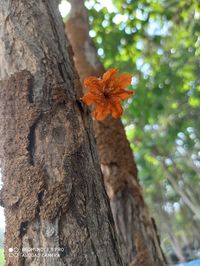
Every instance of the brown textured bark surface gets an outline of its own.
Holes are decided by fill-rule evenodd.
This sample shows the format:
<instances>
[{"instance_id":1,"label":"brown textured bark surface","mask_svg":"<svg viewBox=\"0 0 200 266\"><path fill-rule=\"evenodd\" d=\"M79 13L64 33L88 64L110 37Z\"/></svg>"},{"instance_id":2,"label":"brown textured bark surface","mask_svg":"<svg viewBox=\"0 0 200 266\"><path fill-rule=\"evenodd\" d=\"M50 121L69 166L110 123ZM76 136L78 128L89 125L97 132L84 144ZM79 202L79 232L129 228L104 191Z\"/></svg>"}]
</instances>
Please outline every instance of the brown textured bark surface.
<instances>
[{"instance_id":1,"label":"brown textured bark surface","mask_svg":"<svg viewBox=\"0 0 200 266\"><path fill-rule=\"evenodd\" d=\"M129 143L127 140L121 120L109 117L101 122L94 121L94 128L104 179L105 186L110 199L111 207L121 246L122 257L125 265L138 266L161 266L166 264L164 256L162 252L156 230L150 217L146 206L144 202L142 191L137 179L137 170ZM66 23L66 30L74 51L74 61L82 82L85 77L92 75L97 76L101 76L105 70L97 56L97 52L89 35L89 27L87 13L83 1L77 0L70 0L71 5L71 9L68 21ZM78 95L82 94L79 90Z\"/></svg>"},{"instance_id":2,"label":"brown textured bark surface","mask_svg":"<svg viewBox=\"0 0 200 266\"><path fill-rule=\"evenodd\" d=\"M65 38L63 25L57 6L57 1L12 0L2 0L0 12L0 68L0 154L4 185L1 194L1 202L5 208L6 225L5 246L6 265L13 266L22 265L43 266L72 265L105 266L122 265L115 236L114 225L107 197L102 182L102 177L91 127L91 121L87 109L82 109L75 93L75 87L81 86L71 60L70 49L67 49L68 42ZM8 248L15 248L11 254ZM41 253L41 249L49 249Z\"/></svg>"}]
</instances>

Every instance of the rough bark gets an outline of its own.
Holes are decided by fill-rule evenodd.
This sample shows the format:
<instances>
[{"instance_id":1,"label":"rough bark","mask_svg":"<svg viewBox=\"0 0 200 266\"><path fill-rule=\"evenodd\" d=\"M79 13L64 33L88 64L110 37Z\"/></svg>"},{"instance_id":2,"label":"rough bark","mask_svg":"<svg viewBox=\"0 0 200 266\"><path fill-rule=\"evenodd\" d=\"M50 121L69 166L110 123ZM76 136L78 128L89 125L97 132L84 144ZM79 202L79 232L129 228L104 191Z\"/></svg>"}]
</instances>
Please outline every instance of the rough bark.
<instances>
[{"instance_id":1,"label":"rough bark","mask_svg":"<svg viewBox=\"0 0 200 266\"><path fill-rule=\"evenodd\" d=\"M95 143L92 133L90 116L86 109L82 108L75 93L75 87L81 86L72 63L70 51L68 49L68 41L65 37L63 24L55 0L37 0L2 0L0 11L0 77L1 81L0 94L0 146L4 185L1 194L1 202L5 208L6 227L5 242L5 251L6 265L26 265L41 266L72 265L105 266L122 265L114 230L114 225L106 193L103 186L102 176L98 160ZM14 248L14 252L9 252L9 248Z\"/></svg>"},{"instance_id":2,"label":"rough bark","mask_svg":"<svg viewBox=\"0 0 200 266\"><path fill-rule=\"evenodd\" d=\"M159 241L153 221L150 217L146 206L144 202L142 191L137 178L137 170L129 143L126 137L123 125L120 119L113 119L110 117L101 122L94 121L94 128L104 179L105 186L110 199L111 207L121 246L122 255L125 265L140 266L160 266L165 265L165 259L162 252ZM66 29L75 54L74 58L76 67L82 81L86 77L91 75L100 76L105 70L98 58L96 49L89 36L89 27L86 10L83 1L77 0L70 0L71 8L69 18L66 24ZM78 95L82 94L79 90Z\"/></svg>"}]
</instances>

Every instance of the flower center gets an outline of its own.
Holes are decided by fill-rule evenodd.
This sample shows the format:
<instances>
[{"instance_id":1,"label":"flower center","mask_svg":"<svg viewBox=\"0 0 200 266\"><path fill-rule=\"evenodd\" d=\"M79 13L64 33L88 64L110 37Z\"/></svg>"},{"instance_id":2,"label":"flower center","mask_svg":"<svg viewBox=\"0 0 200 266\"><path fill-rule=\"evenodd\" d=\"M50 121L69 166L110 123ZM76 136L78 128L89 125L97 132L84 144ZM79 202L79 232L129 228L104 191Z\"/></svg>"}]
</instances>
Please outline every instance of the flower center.
<instances>
[{"instance_id":1,"label":"flower center","mask_svg":"<svg viewBox=\"0 0 200 266\"><path fill-rule=\"evenodd\" d=\"M109 97L109 93L105 91L104 90L104 94L103 92L105 98L108 99Z\"/></svg>"},{"instance_id":2,"label":"flower center","mask_svg":"<svg viewBox=\"0 0 200 266\"><path fill-rule=\"evenodd\" d=\"M108 88L104 87L103 90L103 94L105 98L105 99L109 99L113 90L115 89L111 87L112 88Z\"/></svg>"}]
</instances>

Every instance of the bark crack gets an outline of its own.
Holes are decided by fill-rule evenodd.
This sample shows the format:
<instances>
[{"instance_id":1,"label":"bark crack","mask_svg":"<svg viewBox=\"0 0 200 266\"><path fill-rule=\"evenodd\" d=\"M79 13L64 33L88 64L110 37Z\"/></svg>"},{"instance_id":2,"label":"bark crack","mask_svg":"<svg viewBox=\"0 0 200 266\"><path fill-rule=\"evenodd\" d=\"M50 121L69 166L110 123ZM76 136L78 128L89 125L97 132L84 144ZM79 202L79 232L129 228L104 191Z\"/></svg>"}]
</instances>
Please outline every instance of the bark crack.
<instances>
[{"instance_id":1,"label":"bark crack","mask_svg":"<svg viewBox=\"0 0 200 266\"><path fill-rule=\"evenodd\" d=\"M94 166L96 163L95 157L93 153L93 146L91 142L90 133L89 133L87 128L86 127L86 132L89 145L89 148L91 152L91 155Z\"/></svg>"},{"instance_id":2,"label":"bark crack","mask_svg":"<svg viewBox=\"0 0 200 266\"><path fill-rule=\"evenodd\" d=\"M32 75L28 81L28 99L30 103L33 103L34 102L33 97L34 99L33 92L33 77Z\"/></svg>"},{"instance_id":3,"label":"bark crack","mask_svg":"<svg viewBox=\"0 0 200 266\"><path fill-rule=\"evenodd\" d=\"M95 255L97 264L95 265L99 266L103 266L100 261L97 253L96 254L96 250L93 242L91 239L91 246L93 251Z\"/></svg>"},{"instance_id":4,"label":"bark crack","mask_svg":"<svg viewBox=\"0 0 200 266\"><path fill-rule=\"evenodd\" d=\"M58 66L59 72L63 80L63 83L67 82L66 81L65 76L64 78L64 74L66 71L64 64L65 63L58 63Z\"/></svg>"},{"instance_id":5,"label":"bark crack","mask_svg":"<svg viewBox=\"0 0 200 266\"><path fill-rule=\"evenodd\" d=\"M36 119L32 126L31 125L30 130L28 136L28 145L27 149L29 153L30 163L30 164L34 166L35 164L34 160L35 150L35 132L37 125L40 120L42 116L42 114L40 114Z\"/></svg>"},{"instance_id":6,"label":"bark crack","mask_svg":"<svg viewBox=\"0 0 200 266\"><path fill-rule=\"evenodd\" d=\"M20 230L20 235L19 235L21 238L26 234L28 225L28 221L24 221L26 222L22 222L20 225L20 229L19 232Z\"/></svg>"}]
</instances>

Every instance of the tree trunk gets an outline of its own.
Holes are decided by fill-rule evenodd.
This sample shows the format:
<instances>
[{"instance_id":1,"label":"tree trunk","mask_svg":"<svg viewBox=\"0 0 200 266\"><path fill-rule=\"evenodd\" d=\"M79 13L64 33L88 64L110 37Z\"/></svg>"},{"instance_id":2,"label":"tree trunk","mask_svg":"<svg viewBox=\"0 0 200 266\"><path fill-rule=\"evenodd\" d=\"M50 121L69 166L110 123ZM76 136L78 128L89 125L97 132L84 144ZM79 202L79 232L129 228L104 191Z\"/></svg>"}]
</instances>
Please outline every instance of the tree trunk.
<instances>
[{"instance_id":1,"label":"tree trunk","mask_svg":"<svg viewBox=\"0 0 200 266\"><path fill-rule=\"evenodd\" d=\"M173 222L174 224L173 218L173 214L169 215L169 213L167 213L163 207L165 202L165 195L164 197L162 186L158 183L156 184L155 184L157 191L160 191L160 193L157 193L155 204L155 211L159 218L160 218L161 228L162 232L167 234L173 250L180 262L182 262L185 260L183 255L182 252L181 245L180 241L178 241L177 237L173 229Z\"/></svg>"},{"instance_id":2,"label":"tree trunk","mask_svg":"<svg viewBox=\"0 0 200 266\"><path fill-rule=\"evenodd\" d=\"M125 134L124 128L120 119L114 119L110 117L100 122L94 121L94 127L104 179L105 186L110 199L111 207L114 218L117 231L121 246L122 255L125 265L140 266L160 266L165 265L165 261L153 222L148 213L147 208L144 202L142 191L137 179L137 171L132 152L128 141ZM75 64L82 81L87 77L91 75L101 76L105 70L98 58L96 49L89 36L89 25L86 10L84 6L84 2L79 0L71 0L71 11L66 25L66 29L75 54ZM81 95L80 90L77 94Z\"/></svg>"},{"instance_id":3,"label":"tree trunk","mask_svg":"<svg viewBox=\"0 0 200 266\"><path fill-rule=\"evenodd\" d=\"M160 160L161 165L165 173L167 178L176 192L179 194L183 201L193 213L193 215L194 213L199 220L200 218L200 213L199 206L194 203L188 194L186 190L181 188L178 182L180 179L176 176L175 178L175 174L170 172L170 171L164 160Z\"/></svg>"},{"instance_id":4,"label":"tree trunk","mask_svg":"<svg viewBox=\"0 0 200 266\"><path fill-rule=\"evenodd\" d=\"M75 93L75 86L81 86L73 66L70 53L67 49L68 42L65 38L63 25L55 0L28 0L2 0L0 12L1 37L0 42L0 61L1 65L0 74L1 81L0 98L0 140L1 160L4 184L1 193L1 202L5 209L6 226L5 243L5 251L6 265L24 265L41 266L72 265L105 266L122 265L114 230L114 225L107 197L103 186L102 177L91 127L91 120L86 109L82 109Z\"/></svg>"},{"instance_id":5,"label":"tree trunk","mask_svg":"<svg viewBox=\"0 0 200 266\"><path fill-rule=\"evenodd\" d=\"M183 176L184 173L179 169L174 159L172 158L170 158L172 162L172 169L173 169L172 173L176 178L178 180L182 181L184 185L184 189L188 196L190 198L194 205L199 206L200 204L198 197L199 197L199 189L196 194L196 191L194 186L191 186L190 181L185 180ZM200 213L200 208L199 211Z\"/></svg>"}]
</instances>

